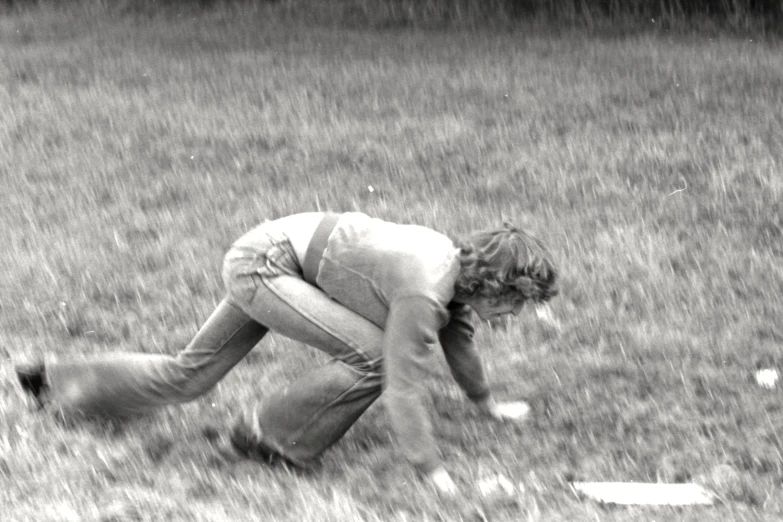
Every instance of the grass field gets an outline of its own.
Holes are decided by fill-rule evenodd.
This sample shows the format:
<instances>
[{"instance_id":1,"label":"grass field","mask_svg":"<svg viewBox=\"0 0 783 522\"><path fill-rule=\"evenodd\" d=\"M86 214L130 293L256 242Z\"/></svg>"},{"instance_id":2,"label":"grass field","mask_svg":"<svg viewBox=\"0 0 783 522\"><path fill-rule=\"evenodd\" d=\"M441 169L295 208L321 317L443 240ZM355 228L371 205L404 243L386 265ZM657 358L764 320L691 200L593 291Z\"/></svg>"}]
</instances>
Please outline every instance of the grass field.
<instances>
[{"instance_id":1,"label":"grass field","mask_svg":"<svg viewBox=\"0 0 783 522\"><path fill-rule=\"evenodd\" d=\"M783 58L779 43L727 37L648 35L613 38L558 31L341 30L280 21L272 8L191 15L118 17L105 13L34 11L0 17L0 360L0 508L2 520L340 521L629 520L781 520L783 516L783 394L754 383L757 368L783 368ZM314 209L359 210L383 218L425 225L455 235L510 219L548 240L562 270L562 292L550 306L562 329L541 322L531 310L505 325L479 325L477 336L498 399L528 399L535 415L524 427L489 425L463 399L442 363L431 379L433 418L446 462L464 494L449 502L423 488L395 446L379 401L327 456L317 472L303 475L220 458L210 441L245 406L322 359L319 354L278 336L265 339L208 397L125 425L61 425L48 415L31 413L14 380L12 364L43 356L72 359L117 350L174 353L185 345L222 296L219 269L224 250L244 231L265 218ZM569 480L696 482L712 487L722 498L717 506L694 509L605 508L573 496ZM525 489L512 499L483 499L472 486L479 477L500 471Z\"/></svg>"}]
</instances>

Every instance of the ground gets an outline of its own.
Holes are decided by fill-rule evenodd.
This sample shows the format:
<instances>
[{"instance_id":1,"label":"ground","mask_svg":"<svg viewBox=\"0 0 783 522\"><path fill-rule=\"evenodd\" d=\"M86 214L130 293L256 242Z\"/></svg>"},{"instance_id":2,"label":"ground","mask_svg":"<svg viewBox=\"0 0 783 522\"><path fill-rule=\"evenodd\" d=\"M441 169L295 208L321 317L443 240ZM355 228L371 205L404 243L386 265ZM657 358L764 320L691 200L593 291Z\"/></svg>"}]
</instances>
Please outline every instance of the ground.
<instances>
[{"instance_id":1,"label":"ground","mask_svg":"<svg viewBox=\"0 0 783 522\"><path fill-rule=\"evenodd\" d=\"M700 520L780 520L783 516L782 391L757 386L756 369L783 367L783 240L783 54L778 43L748 38L650 33L615 38L535 27L510 30L345 29L309 26L280 18L275 6L201 13L120 15L108 12L36 10L0 18L0 164L2 213L0 271L0 494L5 520L313 520ZM42 357L71 360L116 350L174 353L184 346L223 295L218 268L232 240L262 220L313 209L358 210L389 220L426 225L455 236L510 220L547 240L562 271L562 290L549 309L559 328L531 310L504 324L478 326L477 338L497 398L529 400L534 416L522 427L489 424L466 402L441 363L429 378L431 408L445 462L463 492L454 502L427 491L400 456L379 401L323 460L318 471L305 475L224 459L213 446L242 408L323 358L307 348L279 337L266 338L208 397L130 423L64 426L24 401L12 374L13 364ZM721 502L706 509L609 508L578 498L567 485L570 480L697 482L715 489ZM510 499L483 499L474 486L479 478L499 471L524 489Z\"/></svg>"}]
</instances>

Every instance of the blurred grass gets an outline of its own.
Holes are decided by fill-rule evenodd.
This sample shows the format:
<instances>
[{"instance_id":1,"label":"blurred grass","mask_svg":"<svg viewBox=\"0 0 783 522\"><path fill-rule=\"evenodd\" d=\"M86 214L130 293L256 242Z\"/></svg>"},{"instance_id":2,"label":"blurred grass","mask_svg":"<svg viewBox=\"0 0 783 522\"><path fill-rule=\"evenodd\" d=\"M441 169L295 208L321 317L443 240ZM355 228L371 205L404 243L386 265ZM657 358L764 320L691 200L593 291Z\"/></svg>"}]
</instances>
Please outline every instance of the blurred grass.
<instances>
[{"instance_id":1,"label":"blurred grass","mask_svg":"<svg viewBox=\"0 0 783 522\"><path fill-rule=\"evenodd\" d=\"M779 520L782 515L781 393L757 387L751 377L758 367L783 367L782 226L783 57L778 43L723 37L671 37L648 35L606 40L577 33L328 29L277 21L275 7L195 14L117 17L110 13L41 9L0 18L0 160L3 255L0 259L0 498L7 520L649 520L650 510L606 509L573 497L566 480L696 481L716 488L724 501L714 509L651 511L655 517L686 520ZM559 333L529 314L515 322L477 332L497 397L529 399L536 415L525 427L487 425L463 400L442 366L430 383L442 452L466 495L455 502L438 501L422 489L394 446L380 405L375 405L325 459L318 474L303 476L218 459L203 432L209 426L222 432L240 408L322 358L280 337L267 338L210 396L124 426L61 426L46 416L29 414L13 379L11 364L46 354L65 359L118 350L174 353L184 346L221 297L218 264L233 239L262 219L313 209L359 210L387 219L422 224L456 235L511 219L548 240L563 270L563 291L551 308L564 327ZM525 493L506 502L482 500L469 485L489 471L500 471L525 486Z\"/></svg>"}]
</instances>

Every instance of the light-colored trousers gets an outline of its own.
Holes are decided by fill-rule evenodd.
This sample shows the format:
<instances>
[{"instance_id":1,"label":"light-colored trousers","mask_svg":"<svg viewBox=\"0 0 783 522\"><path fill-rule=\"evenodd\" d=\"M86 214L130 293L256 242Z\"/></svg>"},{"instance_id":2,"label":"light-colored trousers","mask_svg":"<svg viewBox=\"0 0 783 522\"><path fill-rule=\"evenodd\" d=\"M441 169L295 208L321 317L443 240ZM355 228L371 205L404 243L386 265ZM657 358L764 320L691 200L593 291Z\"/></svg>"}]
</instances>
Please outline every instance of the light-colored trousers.
<instances>
[{"instance_id":1,"label":"light-colored trousers","mask_svg":"<svg viewBox=\"0 0 783 522\"><path fill-rule=\"evenodd\" d=\"M193 400L209 391L271 330L321 350L333 357L330 362L301 376L280 392L265 393L256 413L265 442L293 461L306 462L315 458L340 438L380 395L382 382L382 328L329 298L320 290L302 279L301 270L287 237L270 228L267 242L259 248L233 248L226 256L222 272L227 294L186 348L175 356L159 354L119 353L97 356L82 362L55 362L46 365L49 386L48 403L66 415L121 417L143 413L156 407Z\"/></svg>"}]
</instances>

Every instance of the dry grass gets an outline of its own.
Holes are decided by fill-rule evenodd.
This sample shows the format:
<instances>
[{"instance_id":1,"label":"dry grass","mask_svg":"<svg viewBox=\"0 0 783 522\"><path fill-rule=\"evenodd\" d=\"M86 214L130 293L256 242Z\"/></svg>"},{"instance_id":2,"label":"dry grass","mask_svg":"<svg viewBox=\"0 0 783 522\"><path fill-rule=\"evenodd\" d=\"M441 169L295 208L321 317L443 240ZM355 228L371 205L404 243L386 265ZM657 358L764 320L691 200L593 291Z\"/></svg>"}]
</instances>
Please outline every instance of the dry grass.
<instances>
[{"instance_id":1,"label":"dry grass","mask_svg":"<svg viewBox=\"0 0 783 522\"><path fill-rule=\"evenodd\" d=\"M751 380L756 367L782 366L783 267L783 151L783 55L778 44L720 37L599 39L575 34L335 30L274 22L274 8L194 15L115 18L104 13L37 11L0 18L0 160L3 255L0 259L0 496L4 520L650 520L779 520L783 515L783 414L780 391L763 390ZM303 476L218 458L203 431L211 426L221 432L239 409L321 357L280 337L265 340L213 393L201 400L123 426L61 426L47 416L30 414L12 377L11 364L45 354L66 359L119 350L174 353L185 344L221 297L218 269L223 252L236 236L262 219L315 208L362 211L385 218L428 225L454 235L511 218L549 240L563 268L563 291L552 307L564 327L557 333L530 314L502 328L481 328L478 335L498 398L527 398L536 416L526 427L488 426L462 399L443 368L432 377L433 407L446 461L466 494L456 502L443 502L423 490L391 441L381 405L374 406L325 459L318 473ZM718 507L695 510L606 509L575 498L565 485L569 478L596 480L697 481L714 487L724 499ZM469 485L480 475L494 469L525 485L525 493L507 501L483 501Z\"/></svg>"}]
</instances>

